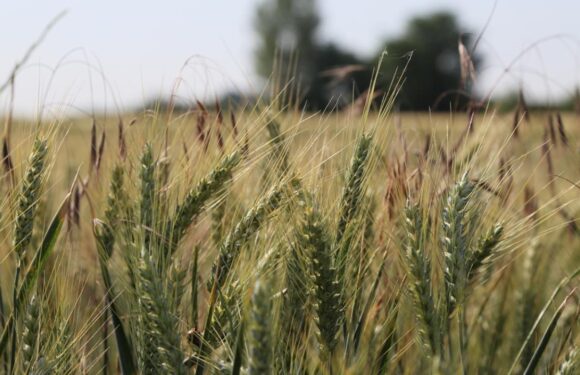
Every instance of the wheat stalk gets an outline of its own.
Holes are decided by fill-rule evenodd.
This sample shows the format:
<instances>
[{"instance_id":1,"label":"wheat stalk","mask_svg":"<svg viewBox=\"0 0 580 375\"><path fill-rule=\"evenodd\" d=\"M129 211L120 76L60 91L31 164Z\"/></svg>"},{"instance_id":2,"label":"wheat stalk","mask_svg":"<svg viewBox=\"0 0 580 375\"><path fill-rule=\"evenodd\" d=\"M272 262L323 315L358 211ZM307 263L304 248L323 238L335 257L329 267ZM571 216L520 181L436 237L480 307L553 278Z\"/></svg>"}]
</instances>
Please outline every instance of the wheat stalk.
<instances>
[{"instance_id":1,"label":"wheat stalk","mask_svg":"<svg viewBox=\"0 0 580 375\"><path fill-rule=\"evenodd\" d=\"M249 358L248 375L267 375L272 373L271 364L272 341L271 337L272 333L271 320L271 305L269 292L265 285L261 282L257 281L254 287L252 298L252 306L250 315L249 336L248 341L249 348L248 350Z\"/></svg>"}]
</instances>

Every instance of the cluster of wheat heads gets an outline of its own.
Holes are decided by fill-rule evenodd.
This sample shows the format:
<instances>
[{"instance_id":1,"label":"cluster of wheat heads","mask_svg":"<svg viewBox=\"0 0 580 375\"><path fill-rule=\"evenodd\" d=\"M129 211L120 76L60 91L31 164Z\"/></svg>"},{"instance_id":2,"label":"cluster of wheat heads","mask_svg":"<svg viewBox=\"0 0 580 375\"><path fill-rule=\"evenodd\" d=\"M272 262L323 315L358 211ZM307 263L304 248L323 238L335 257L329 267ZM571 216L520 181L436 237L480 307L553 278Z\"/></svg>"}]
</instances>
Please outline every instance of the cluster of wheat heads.
<instances>
[{"instance_id":1,"label":"cluster of wheat heads","mask_svg":"<svg viewBox=\"0 0 580 375\"><path fill-rule=\"evenodd\" d=\"M3 187L1 229L0 373L61 374L73 373L174 374L242 374L535 373L572 374L578 372L578 251L578 233L574 229L578 189L556 181L558 153L579 161L573 152L577 138L571 131L557 149L541 136L537 145L522 152L517 142L527 136L523 127L515 140L483 124L449 141L431 132L423 145L418 146L420 137L393 125L383 112L339 119L331 115L302 116L268 109L231 115L228 123L219 107L216 114L200 105L193 115L146 114L129 127L117 123L117 152L105 151L105 135L98 140L95 122L88 134L89 163L76 172L69 195L56 188L66 172L59 171L59 132L34 135L13 152ZM530 164L539 171L535 181L527 177ZM532 186L544 181L546 186L535 191ZM573 182L579 176L565 175Z\"/></svg>"}]
</instances>

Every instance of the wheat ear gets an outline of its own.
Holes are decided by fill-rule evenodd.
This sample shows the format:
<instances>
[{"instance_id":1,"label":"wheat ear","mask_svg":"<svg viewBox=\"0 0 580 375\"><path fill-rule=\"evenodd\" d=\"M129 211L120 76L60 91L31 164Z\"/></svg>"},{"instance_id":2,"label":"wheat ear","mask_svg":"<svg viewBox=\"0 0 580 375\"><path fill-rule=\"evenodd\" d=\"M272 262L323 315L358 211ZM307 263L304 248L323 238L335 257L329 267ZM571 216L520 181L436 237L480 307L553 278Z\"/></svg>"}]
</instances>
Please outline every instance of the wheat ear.
<instances>
[{"instance_id":1,"label":"wheat ear","mask_svg":"<svg viewBox=\"0 0 580 375\"><path fill-rule=\"evenodd\" d=\"M252 304L250 317L249 336L249 360L248 375L267 375L272 373L271 364L272 341L271 336L272 332L271 327L271 305L269 292L264 283L257 281L254 287L252 298Z\"/></svg>"}]
</instances>

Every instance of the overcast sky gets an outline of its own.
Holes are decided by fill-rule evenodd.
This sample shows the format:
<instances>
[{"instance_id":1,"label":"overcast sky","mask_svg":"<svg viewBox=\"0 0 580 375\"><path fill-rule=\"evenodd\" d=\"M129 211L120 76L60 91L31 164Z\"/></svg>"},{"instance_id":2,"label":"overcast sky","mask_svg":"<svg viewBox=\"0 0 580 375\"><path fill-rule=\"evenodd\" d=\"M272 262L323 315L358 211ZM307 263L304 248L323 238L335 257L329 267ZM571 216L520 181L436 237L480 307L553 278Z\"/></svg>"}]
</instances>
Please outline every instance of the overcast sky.
<instances>
[{"instance_id":1,"label":"overcast sky","mask_svg":"<svg viewBox=\"0 0 580 375\"><path fill-rule=\"evenodd\" d=\"M88 111L94 108L111 111L127 109L150 98L169 94L177 76L184 78L179 94L188 98L209 97L228 89L244 91L261 89L253 68L253 52L257 44L252 25L255 8L262 0L167 0L163 1L135 0L58 0L42 1L1 1L0 22L0 82L4 82L13 67L51 18L63 10L69 11L33 55L17 78L15 103L18 113L32 113L44 105L52 111L60 111L63 105ZM544 100L555 100L571 94L580 81L580 0L498 0L496 9L481 44L481 51L486 59L478 84L482 93L496 87L499 93L522 85L529 96ZM465 27L477 31L483 27L493 8L493 0L462 1L438 0L318 0L321 18L320 39L333 41L363 56L370 56L378 50L385 39L400 34L410 17L436 10L453 10ZM505 69L514 58L535 42L537 46L530 48L506 74ZM4 112L9 104L5 93L0 96L0 112ZM51 81L52 70L58 66L58 70Z\"/></svg>"}]
</instances>

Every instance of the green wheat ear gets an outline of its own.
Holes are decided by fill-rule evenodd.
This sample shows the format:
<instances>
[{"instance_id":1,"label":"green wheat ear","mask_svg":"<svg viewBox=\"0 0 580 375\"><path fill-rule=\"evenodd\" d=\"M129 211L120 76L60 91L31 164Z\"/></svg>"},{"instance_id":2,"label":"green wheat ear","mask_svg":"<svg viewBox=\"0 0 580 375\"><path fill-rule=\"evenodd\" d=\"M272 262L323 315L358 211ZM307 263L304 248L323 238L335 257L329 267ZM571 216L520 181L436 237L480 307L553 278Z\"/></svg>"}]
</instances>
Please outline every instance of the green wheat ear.
<instances>
[{"instance_id":1,"label":"green wheat ear","mask_svg":"<svg viewBox=\"0 0 580 375\"><path fill-rule=\"evenodd\" d=\"M249 237L257 231L267 220L270 214L277 210L283 202L283 198L286 188L286 184L281 184L272 189L268 194L258 201L256 205L249 209L228 235L220 247L218 258L212 268L212 279L210 285L215 281L218 288L223 285L240 250Z\"/></svg>"},{"instance_id":2,"label":"green wheat ear","mask_svg":"<svg viewBox=\"0 0 580 375\"><path fill-rule=\"evenodd\" d=\"M409 276L411 292L416 318L418 324L419 337L422 343L427 346L432 354L439 354L440 340L438 336L438 320L433 299L431 272L431 263L429 258L425 251L425 244L429 231L428 225L424 224L422 215L419 206L407 201L404 211L404 222L403 259Z\"/></svg>"},{"instance_id":3,"label":"green wheat ear","mask_svg":"<svg viewBox=\"0 0 580 375\"><path fill-rule=\"evenodd\" d=\"M18 200L14 230L14 237L13 241L14 249L19 259L22 259L24 252L30 243L32 236L34 219L40 196L43 176L45 169L45 160L48 152L46 140L42 140L37 138L34 143L32 152L29 158L29 165L24 178Z\"/></svg>"},{"instance_id":4,"label":"green wheat ear","mask_svg":"<svg viewBox=\"0 0 580 375\"><path fill-rule=\"evenodd\" d=\"M140 208L140 219L141 229L143 233L143 237L144 251L148 252L150 251L149 246L151 239L151 234L153 230L153 218L155 194L155 164L152 147L150 143L146 143L141 159L141 167L140 171L141 185Z\"/></svg>"},{"instance_id":5,"label":"green wheat ear","mask_svg":"<svg viewBox=\"0 0 580 375\"><path fill-rule=\"evenodd\" d=\"M467 174L463 174L459 182L454 185L448 195L442 213L442 234L441 239L444 256L444 275L446 290L447 308L449 312L453 311L458 302L462 302L464 288L468 270L466 266L469 254L467 252L469 244L466 232L466 220L469 201L474 190L474 186L468 179Z\"/></svg>"},{"instance_id":6,"label":"green wheat ear","mask_svg":"<svg viewBox=\"0 0 580 375\"><path fill-rule=\"evenodd\" d=\"M503 224L497 223L489 230L487 234L480 239L477 249L470 255L467 268L468 270L467 277L470 281L475 275L486 259L488 259L497 247L503 234Z\"/></svg>"},{"instance_id":7,"label":"green wheat ear","mask_svg":"<svg viewBox=\"0 0 580 375\"><path fill-rule=\"evenodd\" d=\"M573 344L571 348L568 352L560 364L556 373L556 375L569 375L578 374L580 370L580 357L578 347Z\"/></svg>"},{"instance_id":8,"label":"green wheat ear","mask_svg":"<svg viewBox=\"0 0 580 375\"><path fill-rule=\"evenodd\" d=\"M94 219L93 226L94 234L99 244L99 254L103 259L105 263L110 259L112 255L115 242L114 234L111 227L107 223L102 221L98 219Z\"/></svg>"},{"instance_id":9,"label":"green wheat ear","mask_svg":"<svg viewBox=\"0 0 580 375\"><path fill-rule=\"evenodd\" d=\"M257 281L254 287L252 298L252 304L250 318L249 337L248 341L249 347L249 362L248 375L268 375L272 373L271 366L272 344L271 310L270 293L266 286L263 282Z\"/></svg>"},{"instance_id":10,"label":"green wheat ear","mask_svg":"<svg viewBox=\"0 0 580 375\"><path fill-rule=\"evenodd\" d=\"M285 285L286 289L283 295L283 306L282 311L284 330L284 334L290 341L294 340L298 340L306 325L306 313L305 309L309 291L307 265L305 263L305 258L300 245L293 243L287 253L285 279ZM287 346L291 343L287 342L283 344Z\"/></svg>"},{"instance_id":11,"label":"green wheat ear","mask_svg":"<svg viewBox=\"0 0 580 375\"><path fill-rule=\"evenodd\" d=\"M140 259L138 278L139 304L139 341L138 354L140 371L144 374L157 374L161 373L174 374L184 374L185 370L181 360L183 360L180 345L177 317L172 314L171 307L161 280L152 261L151 257L147 256Z\"/></svg>"},{"instance_id":12,"label":"green wheat ear","mask_svg":"<svg viewBox=\"0 0 580 375\"><path fill-rule=\"evenodd\" d=\"M315 321L318 328L318 338L321 349L321 357L325 360L331 359L338 341L338 334L343 321L343 303L336 269L333 262L331 238L326 225L317 209L310 202L304 209L299 227L296 232L297 242L310 258L312 283L314 290L316 316Z\"/></svg>"},{"instance_id":13,"label":"green wheat ear","mask_svg":"<svg viewBox=\"0 0 580 375\"><path fill-rule=\"evenodd\" d=\"M78 367L78 358L74 350L73 343L75 339L72 324L68 318L65 318L62 314L58 314L61 322L57 330L57 341L55 345L56 349L50 361L37 363L35 366L40 368L47 367L51 370L50 374L56 373L61 374L73 374Z\"/></svg>"},{"instance_id":14,"label":"green wheat ear","mask_svg":"<svg viewBox=\"0 0 580 375\"><path fill-rule=\"evenodd\" d=\"M277 162L279 171L281 177L285 176L287 172L288 173L290 165L288 151L286 148L285 138L282 133L280 125L277 121L272 118L269 118L266 127L268 131L271 143L272 143L272 149L273 159Z\"/></svg>"},{"instance_id":15,"label":"green wheat ear","mask_svg":"<svg viewBox=\"0 0 580 375\"><path fill-rule=\"evenodd\" d=\"M214 208L211 213L211 235L213 242L216 246L220 245L223 239L224 226L224 222L226 215L227 200L224 196L217 204Z\"/></svg>"},{"instance_id":16,"label":"green wheat ear","mask_svg":"<svg viewBox=\"0 0 580 375\"><path fill-rule=\"evenodd\" d=\"M227 181L231 179L233 169L240 163L241 159L239 152L235 152L228 156L189 192L182 203L176 207L175 213L166 228L172 232L168 236L169 241L170 253L174 251L182 237L184 236L188 228L194 221L204 208L207 201L213 196L219 193Z\"/></svg>"},{"instance_id":17,"label":"green wheat ear","mask_svg":"<svg viewBox=\"0 0 580 375\"><path fill-rule=\"evenodd\" d=\"M368 162L372 144L372 136L364 134L360 137L357 143L356 149L352 159L350 168L347 177L346 185L343 190L342 197L340 203L340 215L337 229L336 242L340 242L345 233L348 224L355 216L359 209L363 194L363 185L365 173Z\"/></svg>"},{"instance_id":18,"label":"green wheat ear","mask_svg":"<svg viewBox=\"0 0 580 375\"><path fill-rule=\"evenodd\" d=\"M346 276L349 271L347 265L349 262L349 252L352 247L351 245L356 229L353 224L357 218L364 197L365 177L372 145L372 136L363 134L358 140L348 173L339 206L339 219L336 232L335 243L335 253L337 273L344 288L344 285Z\"/></svg>"},{"instance_id":19,"label":"green wheat ear","mask_svg":"<svg viewBox=\"0 0 580 375\"><path fill-rule=\"evenodd\" d=\"M116 165L113 170L111 176L111 180L109 186L109 193L107 197L107 207L105 211L105 216L107 223L113 227L115 227L120 224L123 217L123 209L128 201L128 197L124 189L124 179L125 171L121 165Z\"/></svg>"},{"instance_id":20,"label":"green wheat ear","mask_svg":"<svg viewBox=\"0 0 580 375\"><path fill-rule=\"evenodd\" d=\"M31 369L37 350L37 339L39 336L39 316L40 304L38 298L33 295L27 308L23 323L24 330L22 336L23 367L26 374Z\"/></svg>"}]
</instances>

